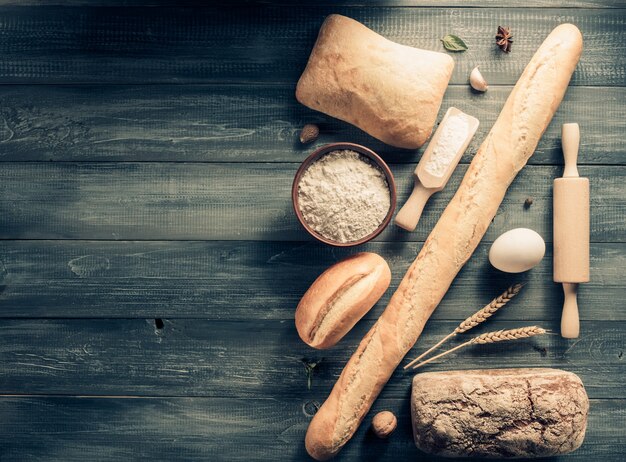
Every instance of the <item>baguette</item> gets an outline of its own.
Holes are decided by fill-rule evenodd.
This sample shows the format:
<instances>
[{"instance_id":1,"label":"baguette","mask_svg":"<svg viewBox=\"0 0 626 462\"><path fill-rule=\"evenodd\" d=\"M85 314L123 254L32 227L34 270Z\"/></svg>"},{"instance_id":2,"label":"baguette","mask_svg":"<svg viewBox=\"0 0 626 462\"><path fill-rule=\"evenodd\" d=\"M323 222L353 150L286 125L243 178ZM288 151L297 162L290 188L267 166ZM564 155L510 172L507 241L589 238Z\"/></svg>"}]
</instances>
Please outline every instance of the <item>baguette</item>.
<instances>
[{"instance_id":1,"label":"baguette","mask_svg":"<svg viewBox=\"0 0 626 462\"><path fill-rule=\"evenodd\" d=\"M453 58L444 53L419 49L395 43L383 37L357 21L341 15L333 14L327 17L322 26L306 67L297 84L296 97L299 102L312 109L317 110L350 123L391 146L413 149L421 147L430 136L454 66Z\"/></svg>"},{"instance_id":2,"label":"baguette","mask_svg":"<svg viewBox=\"0 0 626 462\"><path fill-rule=\"evenodd\" d=\"M333 265L318 277L304 295L298 305L295 315L296 328L301 339L313 348L324 349L334 346L374 305L389 287L391 277L389 266L383 258L375 253L363 252L347 258Z\"/></svg>"},{"instance_id":3,"label":"baguette","mask_svg":"<svg viewBox=\"0 0 626 462\"><path fill-rule=\"evenodd\" d=\"M562 99L582 51L582 38L579 30L573 25L563 24L553 30L530 61L506 102L497 120L473 159L456 193L442 215L381 316L364 338L344 369L328 398L312 419L306 435L305 443L308 453L317 460L326 460L337 454L355 432L369 409L397 366L416 341L428 319L445 294L457 273L470 257L489 226L511 182L533 153L543 133L550 122Z\"/></svg>"}]
</instances>

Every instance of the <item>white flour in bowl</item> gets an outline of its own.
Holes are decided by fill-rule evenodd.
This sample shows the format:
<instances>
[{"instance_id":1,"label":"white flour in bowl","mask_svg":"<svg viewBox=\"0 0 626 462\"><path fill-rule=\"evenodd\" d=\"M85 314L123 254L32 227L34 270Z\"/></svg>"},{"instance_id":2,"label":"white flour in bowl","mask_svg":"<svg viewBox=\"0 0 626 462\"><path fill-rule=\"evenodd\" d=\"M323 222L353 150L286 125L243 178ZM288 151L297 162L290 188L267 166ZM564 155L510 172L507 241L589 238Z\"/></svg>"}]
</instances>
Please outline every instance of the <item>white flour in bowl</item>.
<instances>
[{"instance_id":1,"label":"white flour in bowl","mask_svg":"<svg viewBox=\"0 0 626 462\"><path fill-rule=\"evenodd\" d=\"M340 243L346 243L356 241L373 233L384 220L391 205L391 194L384 173L368 159L356 152L348 150L339 150L328 153L309 166L301 177L298 188L298 203L305 222L320 235L327 239Z\"/></svg>"}]
</instances>

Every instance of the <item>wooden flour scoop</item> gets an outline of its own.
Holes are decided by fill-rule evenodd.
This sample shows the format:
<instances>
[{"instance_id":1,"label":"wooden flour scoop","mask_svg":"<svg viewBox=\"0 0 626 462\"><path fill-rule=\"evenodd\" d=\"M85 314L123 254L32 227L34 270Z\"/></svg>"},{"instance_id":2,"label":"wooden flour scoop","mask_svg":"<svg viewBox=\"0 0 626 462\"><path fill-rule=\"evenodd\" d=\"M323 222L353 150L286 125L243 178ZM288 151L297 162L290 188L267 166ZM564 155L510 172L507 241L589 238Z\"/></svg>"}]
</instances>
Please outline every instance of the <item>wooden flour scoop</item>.
<instances>
[{"instance_id":1,"label":"wooden flour scoop","mask_svg":"<svg viewBox=\"0 0 626 462\"><path fill-rule=\"evenodd\" d=\"M409 198L395 218L395 224L408 231L413 231L417 225L424 207L430 196L444 188L479 126L479 121L475 118L464 113L451 106L446 113L414 172L414 188ZM455 131L454 122L460 122L466 124L465 136Z\"/></svg>"}]
</instances>

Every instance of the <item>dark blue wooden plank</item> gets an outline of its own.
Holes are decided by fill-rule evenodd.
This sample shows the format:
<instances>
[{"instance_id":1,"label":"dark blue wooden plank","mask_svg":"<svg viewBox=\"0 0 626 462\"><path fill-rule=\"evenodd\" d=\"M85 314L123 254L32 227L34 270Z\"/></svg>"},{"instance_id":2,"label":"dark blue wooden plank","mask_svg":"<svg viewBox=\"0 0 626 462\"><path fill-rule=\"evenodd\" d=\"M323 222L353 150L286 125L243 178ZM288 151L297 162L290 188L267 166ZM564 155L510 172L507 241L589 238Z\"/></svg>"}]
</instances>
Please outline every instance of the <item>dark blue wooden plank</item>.
<instances>
[{"instance_id":1,"label":"dark blue wooden plank","mask_svg":"<svg viewBox=\"0 0 626 462\"><path fill-rule=\"evenodd\" d=\"M112 461L129 460L241 461L274 460L287 461L308 460L304 448L304 436L310 417L305 411L312 407L309 400L284 397L279 400L249 399L147 398L1 397L0 402L0 456L2 460L82 462L86 460ZM390 409L398 415L398 428L389 440L383 441L374 437L368 429L369 417L335 460L376 460L381 461L424 460L424 456L413 446L408 399L382 399L375 403L370 416L383 409ZM622 400L592 400L585 442L580 449L566 457L549 460L622 462L626 446L622 440L621 430L626 425L623 409L626 402ZM445 462L453 459L427 458L434 461Z\"/></svg>"},{"instance_id":2,"label":"dark blue wooden plank","mask_svg":"<svg viewBox=\"0 0 626 462\"><path fill-rule=\"evenodd\" d=\"M292 321L274 321L226 322L202 320L164 320L162 329L151 319L87 320L29 320L0 320L0 394L47 394L242 397L262 398L301 397L323 401L334 384L345 363L374 321L362 321L334 348L323 351L313 350L299 340ZM566 340L555 334L524 340L471 347L430 365L425 370L513 367L558 367L580 374L591 398L626 398L626 370L623 366L626 337L626 323L611 321L584 321L581 326L581 337L575 340ZM416 356L456 327L459 321L433 321L428 323L422 336L408 358ZM556 320L501 321L494 319L476 329L476 333L536 324L558 333L560 322ZM385 388L385 397L407 400L412 374L396 370ZM312 389L308 390L303 358L324 359L313 379Z\"/></svg>"},{"instance_id":3,"label":"dark blue wooden plank","mask_svg":"<svg viewBox=\"0 0 626 462\"><path fill-rule=\"evenodd\" d=\"M297 164L244 164L140 163L6 163L0 170L0 237L6 239L135 239L277 240L301 241L309 238L297 221L293 212L290 192ZM551 213L553 178L562 176L562 167L542 166L526 166L513 183L485 237L486 242L492 241L501 233L514 227L528 227L536 230L550 243L552 234ZM591 182L591 242L625 242L626 224L623 219L626 207L623 189L626 167L585 166L580 169L581 175L589 177ZM467 166L463 165L457 168L446 188L430 200L416 232L408 233L392 225L377 239L383 241L413 241L425 239L455 191ZM413 164L391 165L396 177L399 203L404 203L413 185ZM534 205L527 210L523 204L528 196L534 197Z\"/></svg>"},{"instance_id":4,"label":"dark blue wooden plank","mask_svg":"<svg viewBox=\"0 0 626 462\"><path fill-rule=\"evenodd\" d=\"M440 38L447 33L455 33L468 41L470 53L455 54L456 65L452 82L465 84L472 68L478 63L491 77L490 84L513 84L540 43L557 24L571 21L580 27L585 37L585 52L572 81L574 85L626 85L626 58L619 45L625 41L626 10L542 9L540 15L531 9L408 8L311 6L291 8L257 5L235 8L157 8L123 7L116 8L43 6L36 8L7 6L0 9L0 83L59 83L78 82L133 83L240 82L262 81L294 84L304 67L322 21L330 13L342 13L355 18L391 39L404 44L442 51ZM512 54L505 54L496 49L493 39L498 24L512 25L516 40Z\"/></svg>"},{"instance_id":5,"label":"dark blue wooden plank","mask_svg":"<svg viewBox=\"0 0 626 462\"><path fill-rule=\"evenodd\" d=\"M312 408L309 400L284 397L277 400L251 399L147 398L0 397L0 456L2 460L82 462L86 460L111 461L129 460L208 461L307 461L303 440L310 417L305 410ZM380 461L423 460L424 455L413 446L408 398L404 399L379 399L355 436L335 460L339 462L351 460L375 460ZM585 442L579 450L565 457L549 459L553 461L590 461L621 462L626 448L621 431L626 423L623 410L626 402L622 400L592 400ZM378 440L368 429L371 416L382 409L390 409L398 415L398 428L388 441ZM443 462L454 459L429 458L428 460Z\"/></svg>"},{"instance_id":6,"label":"dark blue wooden plank","mask_svg":"<svg viewBox=\"0 0 626 462\"><path fill-rule=\"evenodd\" d=\"M213 0L209 2L201 0L0 0L0 5L29 6L55 5L62 6L117 6L170 7L174 6L183 7L213 7L217 5L228 7L251 5L288 7L312 5L317 6L352 6L373 7L377 6L392 7L444 7L499 8L554 8L555 4L553 0L522 0L511 4L497 0L351 0ZM558 5L560 9L571 8L621 8L626 7L626 2L622 0L561 0Z\"/></svg>"},{"instance_id":7,"label":"dark blue wooden plank","mask_svg":"<svg viewBox=\"0 0 626 462\"><path fill-rule=\"evenodd\" d=\"M321 244L297 242L230 242L218 241L196 242L18 241L1 241L0 246L0 317L124 318L128 317L201 318L218 320L293 319L295 306L312 281L331 264L357 251L375 251L388 260L392 271L391 287L366 318L376 319L415 256L421 243L371 243L355 249L334 249ZM432 319L458 321L487 303L509 285L518 282L526 283L523 293L497 316L501 320L545 319L553 321L559 319L563 296L561 286L552 282L552 262L550 246L541 264L528 273L519 275L503 273L490 267L487 257L490 244L482 244L457 277ZM591 249L591 282L579 288L580 317L584 320L605 320L626 321L626 311L622 310L624 289L623 270L626 265L625 244L592 244Z\"/></svg>"},{"instance_id":8,"label":"dark blue wooden plank","mask_svg":"<svg viewBox=\"0 0 626 462\"><path fill-rule=\"evenodd\" d=\"M373 139L355 127L307 109L295 100L293 84L243 86L235 85L61 86L22 85L0 86L0 161L173 161L298 162L315 147L329 142L350 141L371 147L389 162L416 164L419 158L419 153L393 148ZM626 129L626 116L623 103L626 99L626 88L606 87L572 87L530 161L531 164L563 164L560 142L562 123L576 121L582 129L582 145L579 164L619 164L624 162L626 151L621 135ZM470 93L466 84L449 87L443 102L441 114L451 105L478 117L481 125L462 162L467 163L489 131L511 90L510 86L495 86L484 94ZM301 126L311 122L319 123L322 135L314 145L302 146L297 140Z\"/></svg>"}]
</instances>

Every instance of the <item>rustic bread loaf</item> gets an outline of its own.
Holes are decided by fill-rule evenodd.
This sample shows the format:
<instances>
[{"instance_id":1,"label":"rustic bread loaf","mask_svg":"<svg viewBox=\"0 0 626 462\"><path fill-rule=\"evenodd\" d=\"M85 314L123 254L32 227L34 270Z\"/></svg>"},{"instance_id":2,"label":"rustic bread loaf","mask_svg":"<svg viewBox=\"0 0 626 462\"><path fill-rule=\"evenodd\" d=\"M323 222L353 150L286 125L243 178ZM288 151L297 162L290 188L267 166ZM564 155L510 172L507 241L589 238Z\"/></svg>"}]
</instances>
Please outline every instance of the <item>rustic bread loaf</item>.
<instances>
[{"instance_id":1,"label":"rustic bread loaf","mask_svg":"<svg viewBox=\"0 0 626 462\"><path fill-rule=\"evenodd\" d=\"M344 369L328 398L311 421L305 442L309 454L320 461L334 456L352 436L394 370L418 338L426 322L445 294L456 275L473 253L496 213L508 187L532 154L562 99L582 51L582 38L578 29L569 23L558 27L549 35L530 61L506 102L500 115L473 159L456 193L445 210L378 321L364 338Z\"/></svg>"},{"instance_id":2,"label":"rustic bread loaf","mask_svg":"<svg viewBox=\"0 0 626 462\"><path fill-rule=\"evenodd\" d=\"M415 149L423 145L430 135L454 66L453 58L443 53L418 49L395 43L381 36L355 20L334 14L327 17L322 26L305 70L297 84L296 98L304 105L355 125L383 142L398 147Z\"/></svg>"},{"instance_id":3,"label":"rustic bread loaf","mask_svg":"<svg viewBox=\"0 0 626 462\"><path fill-rule=\"evenodd\" d=\"M516 458L544 457L565 454L579 448L585 436L589 401L581 380L573 373L549 368L533 368L529 369L504 369L437 372L419 374L414 377L411 398L411 411L415 443L420 450L435 455L447 457Z\"/></svg>"},{"instance_id":4,"label":"rustic bread loaf","mask_svg":"<svg viewBox=\"0 0 626 462\"><path fill-rule=\"evenodd\" d=\"M374 253L364 252L347 258L333 265L318 277L304 295L297 308L295 316L296 327L300 337L303 341L314 348L323 349L332 347L367 313L386 291L390 283L391 275L387 262L380 256Z\"/></svg>"}]
</instances>

